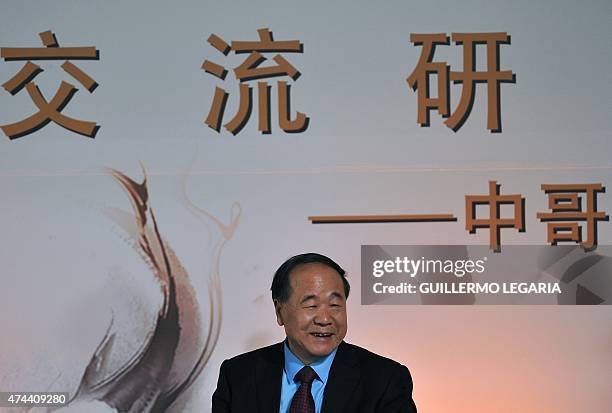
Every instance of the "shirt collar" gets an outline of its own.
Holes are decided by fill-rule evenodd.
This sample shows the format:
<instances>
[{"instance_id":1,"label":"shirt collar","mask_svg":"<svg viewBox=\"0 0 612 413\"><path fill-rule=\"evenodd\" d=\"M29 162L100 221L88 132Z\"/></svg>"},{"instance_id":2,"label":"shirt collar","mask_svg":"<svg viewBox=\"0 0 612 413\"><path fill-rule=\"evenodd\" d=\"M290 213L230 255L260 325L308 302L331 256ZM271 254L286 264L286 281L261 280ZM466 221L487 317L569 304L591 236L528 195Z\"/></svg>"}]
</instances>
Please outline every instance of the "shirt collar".
<instances>
[{"instance_id":1,"label":"shirt collar","mask_svg":"<svg viewBox=\"0 0 612 413\"><path fill-rule=\"evenodd\" d=\"M286 339L283 346L284 348L284 368L288 385L289 384L293 384L295 376L305 365L295 356L289 348ZM325 384L328 378L331 367L337 351L337 347L327 356L314 362L310 365L317 374L319 379Z\"/></svg>"}]
</instances>

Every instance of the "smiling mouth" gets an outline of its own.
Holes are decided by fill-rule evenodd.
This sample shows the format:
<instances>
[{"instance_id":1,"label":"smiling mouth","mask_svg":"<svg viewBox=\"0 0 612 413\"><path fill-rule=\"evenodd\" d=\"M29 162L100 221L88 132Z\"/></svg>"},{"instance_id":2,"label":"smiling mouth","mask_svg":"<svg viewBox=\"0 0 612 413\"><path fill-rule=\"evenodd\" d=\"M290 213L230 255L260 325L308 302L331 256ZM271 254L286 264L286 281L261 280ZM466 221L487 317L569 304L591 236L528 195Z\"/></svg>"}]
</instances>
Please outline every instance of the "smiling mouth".
<instances>
[{"instance_id":1,"label":"smiling mouth","mask_svg":"<svg viewBox=\"0 0 612 413\"><path fill-rule=\"evenodd\" d=\"M333 333L309 333L315 337L322 338L327 338L333 336Z\"/></svg>"}]
</instances>

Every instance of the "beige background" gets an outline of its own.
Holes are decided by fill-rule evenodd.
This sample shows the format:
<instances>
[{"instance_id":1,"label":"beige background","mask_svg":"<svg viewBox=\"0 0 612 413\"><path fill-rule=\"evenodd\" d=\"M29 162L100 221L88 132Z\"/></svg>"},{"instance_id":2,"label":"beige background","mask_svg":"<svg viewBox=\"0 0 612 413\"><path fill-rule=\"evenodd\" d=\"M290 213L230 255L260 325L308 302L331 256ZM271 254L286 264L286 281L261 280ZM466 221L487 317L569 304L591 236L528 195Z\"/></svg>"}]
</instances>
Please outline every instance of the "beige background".
<instances>
[{"instance_id":1,"label":"beige background","mask_svg":"<svg viewBox=\"0 0 612 413\"><path fill-rule=\"evenodd\" d=\"M92 95L80 89L64 111L71 116L99 122L101 129L94 141L52 124L15 142L0 138L0 263L0 391L74 390L113 313L119 339L117 363L142 341L161 300L149 270L127 242L125 234L102 213L106 207L129 209L128 199L102 168L111 166L141 180L140 162L148 171L151 200L160 229L186 266L204 311L213 247L222 237L208 218L188 212L181 187L195 204L228 223L234 201L243 208L239 227L220 255L224 310L220 338L211 360L190 393L183 396L174 411L207 412L221 361L235 354L284 339L282 330L276 326L268 289L273 272L284 259L299 252L316 251L332 256L347 269L352 283L347 340L407 364L415 380L414 396L420 413L606 412L612 404L612 312L609 307L513 306L436 307L430 306L360 306L360 245L366 244L488 244L485 231L470 236L464 229L464 195L487 193L489 179L499 181L503 193L521 193L526 199L526 232L502 231L503 244L545 244L547 227L534 218L547 204L540 183L612 183L610 119L610 3L605 1L569 2L430 1L338 2L251 1L229 2L4 2L0 16L0 47L40 46L38 33L52 28L63 46L97 46L101 60L76 63L101 84ZM517 73L517 84L501 86L503 134L490 134L486 129L485 88L479 85L473 112L461 130L453 134L434 112L429 129L416 125L416 96L405 83L421 52L408 41L410 33L508 31L513 45L501 47L501 67ZM240 135L218 134L203 124L215 86L222 84L199 68L205 58L234 68L242 58L218 54L205 40L213 32L228 41L256 39L256 29L268 26L279 40L298 39L304 43L305 54L285 56L303 73L292 88L292 108L311 116L310 129L299 135L280 134L273 104L272 135L260 135L256 129L257 110ZM389 213L453 213L460 219L456 223L344 225L317 226L307 222L308 215L379 214ZM24 90L15 96L0 92L0 124L18 121L35 109ZM36 81L45 95L51 97L61 80L70 80L56 62L47 61ZM440 48L435 58L460 69L460 47ZM237 108L237 84L230 73L223 86L230 92L227 117ZM0 61L1 83L18 71L22 63ZM612 239L609 223L601 223L599 243L609 245ZM598 209L611 212L610 193L600 195ZM452 86L452 108L457 103L460 88Z\"/></svg>"}]
</instances>

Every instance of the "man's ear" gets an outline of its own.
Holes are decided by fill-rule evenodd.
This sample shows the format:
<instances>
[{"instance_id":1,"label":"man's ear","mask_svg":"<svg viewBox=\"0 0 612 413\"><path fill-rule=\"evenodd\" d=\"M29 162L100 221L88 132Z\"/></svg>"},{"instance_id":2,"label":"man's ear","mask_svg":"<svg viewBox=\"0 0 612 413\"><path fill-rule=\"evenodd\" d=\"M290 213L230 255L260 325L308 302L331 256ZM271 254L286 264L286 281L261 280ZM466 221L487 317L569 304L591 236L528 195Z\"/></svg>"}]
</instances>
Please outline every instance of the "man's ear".
<instances>
[{"instance_id":1,"label":"man's ear","mask_svg":"<svg viewBox=\"0 0 612 413\"><path fill-rule=\"evenodd\" d=\"M284 324L283 318L281 313L281 309L283 305L279 300L274 300L275 314L276 314L277 322L279 326L283 326Z\"/></svg>"}]
</instances>

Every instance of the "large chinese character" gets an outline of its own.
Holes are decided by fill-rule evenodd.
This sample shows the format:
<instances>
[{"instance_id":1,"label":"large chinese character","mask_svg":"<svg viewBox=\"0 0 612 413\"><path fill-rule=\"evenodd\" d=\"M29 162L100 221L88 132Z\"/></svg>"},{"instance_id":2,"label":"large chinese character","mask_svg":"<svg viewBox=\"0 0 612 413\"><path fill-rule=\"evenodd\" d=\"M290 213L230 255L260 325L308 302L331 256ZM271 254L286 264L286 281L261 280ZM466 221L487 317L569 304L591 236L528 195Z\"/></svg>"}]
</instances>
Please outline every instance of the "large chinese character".
<instances>
[{"instance_id":1,"label":"large chinese character","mask_svg":"<svg viewBox=\"0 0 612 413\"><path fill-rule=\"evenodd\" d=\"M597 248L597 221L608 221L610 217L601 211L597 211L597 193L605 192L605 188L600 183L595 184L561 184L541 185L541 189L548 195L548 208L553 212L545 213L537 213L537 218L543 222L547 221L547 242L554 246L559 242L570 242L579 243L586 252ZM586 221L587 239L582 243L582 229L577 222L567 222L570 221ZM586 202L586 211L583 211L582 199L577 194L585 192Z\"/></svg>"},{"instance_id":2,"label":"large chinese character","mask_svg":"<svg viewBox=\"0 0 612 413\"><path fill-rule=\"evenodd\" d=\"M14 95L25 87L33 102L38 107L38 112L20 121L0 127L9 139L15 139L29 134L41 128L52 121L65 128L77 133L93 138L100 127L94 122L79 120L64 115L62 111L76 92L77 88L68 82L62 81L54 97L48 101L33 80L43 69L31 60L67 60L60 66L92 94L95 89L99 84L69 60L99 60L99 51L94 47L60 47L53 32L47 31L39 34L44 47L32 48L0 48L0 56L6 61L27 61L20 71L8 81L2 85L5 90Z\"/></svg>"},{"instance_id":3,"label":"large chinese character","mask_svg":"<svg viewBox=\"0 0 612 413\"><path fill-rule=\"evenodd\" d=\"M501 251L501 236L500 232L501 228L514 228L521 232L525 232L524 214L525 204L525 200L520 194L510 195L500 195L500 186L494 181L489 181L489 195L466 195L466 230L473 234L479 228L489 228L490 236L490 248L496 252ZM501 218L501 206L506 204L512 205L514 212L513 218ZM489 209L489 218L477 218L476 209L476 205L487 205Z\"/></svg>"},{"instance_id":4,"label":"large chinese character","mask_svg":"<svg viewBox=\"0 0 612 413\"><path fill-rule=\"evenodd\" d=\"M258 30L259 41L232 41L231 46L213 33L207 41L216 49L225 55L233 50L235 54L249 53L247 58L233 70L236 78L240 81L239 91L240 99L238 111L229 122L225 123L224 127L235 136L245 126L249 119L252 111L252 87L243 82L258 79L263 79L282 76L287 76L295 81L300 76L300 72L280 54L275 55L272 59L276 64L271 66L259 67L268 59L259 52L280 52L303 53L303 45L299 40L281 41L274 41L272 33L268 28ZM290 119L291 106L290 101L290 85L285 81L278 81L278 115L280 128L289 133L303 132L308 126L309 118L303 113L297 112L295 120ZM258 130L262 133L267 134L271 133L270 98L271 86L266 82L257 82L258 102ZM222 124L224 112L229 94L222 88L216 87L212 104L205 122L211 128L219 132ZM205 59L201 68L224 81L228 71L222 66Z\"/></svg>"},{"instance_id":5,"label":"large chinese character","mask_svg":"<svg viewBox=\"0 0 612 413\"><path fill-rule=\"evenodd\" d=\"M510 37L505 33L452 33L452 40L457 44L463 45L463 71L450 71L450 66L443 62L433 62L436 45L449 45L449 38L445 33L425 34L411 34L410 41L415 45L422 45L422 50L419 60L414 70L407 79L408 85L417 92L418 107L417 122L422 126L429 126L429 111L436 108L442 117L449 118L443 122L455 132L463 125L471 111L475 97L475 83L487 83L487 128L492 132L501 132L500 82L515 83L515 76L510 70L500 71L499 66L499 44L510 44ZM462 84L462 93L458 104L454 112L449 117L450 85L450 81ZM476 71L476 47L479 43L486 45L487 61L487 71ZM437 79L437 97L430 96L430 74L435 74Z\"/></svg>"}]
</instances>

